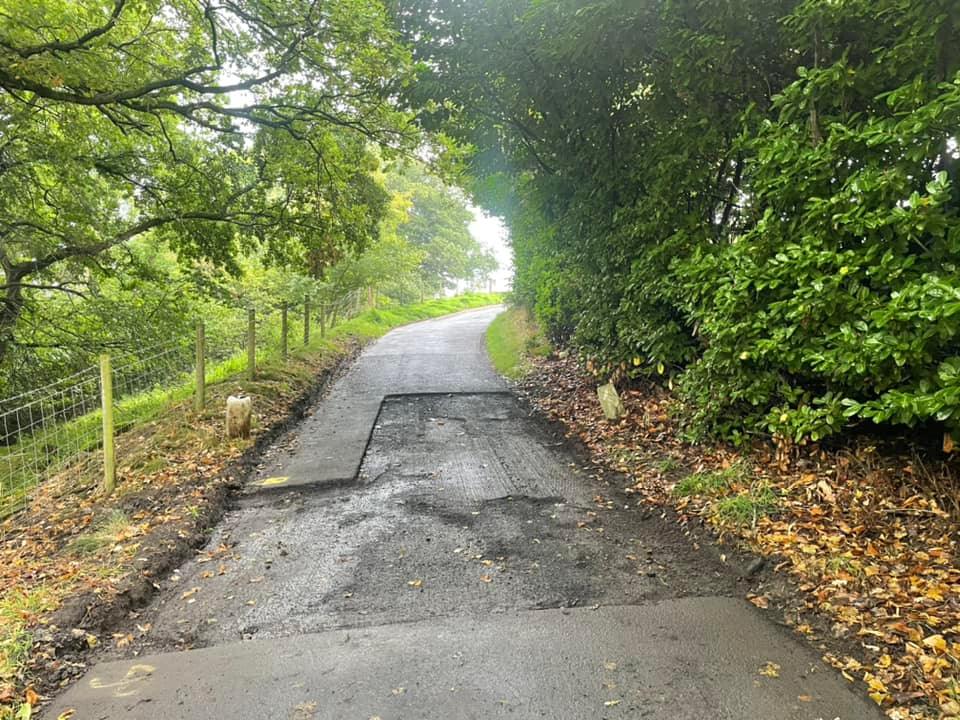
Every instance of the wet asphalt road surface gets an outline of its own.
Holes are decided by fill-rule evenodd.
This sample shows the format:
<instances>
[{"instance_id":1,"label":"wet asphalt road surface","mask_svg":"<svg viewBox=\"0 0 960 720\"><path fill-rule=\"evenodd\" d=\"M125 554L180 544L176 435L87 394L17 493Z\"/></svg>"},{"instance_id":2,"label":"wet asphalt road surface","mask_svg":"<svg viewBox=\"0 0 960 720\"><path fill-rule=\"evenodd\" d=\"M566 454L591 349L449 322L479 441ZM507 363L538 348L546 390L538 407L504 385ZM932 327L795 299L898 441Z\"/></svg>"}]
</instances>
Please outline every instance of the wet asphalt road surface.
<instances>
[{"instance_id":1,"label":"wet asphalt road surface","mask_svg":"<svg viewBox=\"0 0 960 720\"><path fill-rule=\"evenodd\" d=\"M368 348L301 425L268 453L261 468L199 556L164 581L158 601L130 622L150 629L145 640L96 666L56 702L50 717L73 706L79 718L258 718L390 720L430 718L611 718L795 720L879 718L879 714L809 648L743 600L736 574L658 515L627 501L618 482L603 478L509 391L487 361L482 334L498 310L486 309L400 328ZM776 678L758 671L777 666Z\"/></svg>"}]
</instances>

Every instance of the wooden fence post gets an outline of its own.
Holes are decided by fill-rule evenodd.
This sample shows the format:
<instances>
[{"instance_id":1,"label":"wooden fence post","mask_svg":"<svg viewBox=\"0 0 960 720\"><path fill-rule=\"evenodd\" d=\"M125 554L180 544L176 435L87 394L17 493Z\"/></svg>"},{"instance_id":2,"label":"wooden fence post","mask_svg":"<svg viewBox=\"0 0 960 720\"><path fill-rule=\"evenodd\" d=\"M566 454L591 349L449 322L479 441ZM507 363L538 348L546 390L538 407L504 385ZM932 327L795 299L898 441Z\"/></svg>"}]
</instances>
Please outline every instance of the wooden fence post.
<instances>
[{"instance_id":1,"label":"wooden fence post","mask_svg":"<svg viewBox=\"0 0 960 720\"><path fill-rule=\"evenodd\" d=\"M195 411L202 412L205 406L205 325L203 320L199 320L197 325L195 371Z\"/></svg>"},{"instance_id":2,"label":"wooden fence post","mask_svg":"<svg viewBox=\"0 0 960 720\"><path fill-rule=\"evenodd\" d=\"M251 308L248 311L248 328L247 339L248 361L248 377L252 382L256 376L256 316L255 309Z\"/></svg>"},{"instance_id":3,"label":"wooden fence post","mask_svg":"<svg viewBox=\"0 0 960 720\"><path fill-rule=\"evenodd\" d=\"M102 409L103 441L103 467L104 471L103 484L103 492L110 494L115 489L116 481L115 447L114 442L113 390L111 360L110 355L103 353L100 357L101 403Z\"/></svg>"},{"instance_id":4,"label":"wooden fence post","mask_svg":"<svg viewBox=\"0 0 960 720\"><path fill-rule=\"evenodd\" d=\"M305 346L309 344L310 336L310 302L308 298L304 303L304 344Z\"/></svg>"},{"instance_id":5,"label":"wooden fence post","mask_svg":"<svg viewBox=\"0 0 960 720\"><path fill-rule=\"evenodd\" d=\"M281 308L281 355L283 360L286 361L288 357L288 307L286 303L284 303Z\"/></svg>"}]
</instances>

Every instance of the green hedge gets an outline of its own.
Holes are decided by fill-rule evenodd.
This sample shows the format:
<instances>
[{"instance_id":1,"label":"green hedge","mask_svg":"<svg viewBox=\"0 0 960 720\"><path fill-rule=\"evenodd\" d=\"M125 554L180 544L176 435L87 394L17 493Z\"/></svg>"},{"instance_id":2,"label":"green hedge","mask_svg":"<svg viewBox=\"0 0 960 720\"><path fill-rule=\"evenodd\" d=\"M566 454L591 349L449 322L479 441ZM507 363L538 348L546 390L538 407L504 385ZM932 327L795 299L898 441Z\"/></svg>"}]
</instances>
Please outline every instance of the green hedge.
<instances>
[{"instance_id":1,"label":"green hedge","mask_svg":"<svg viewBox=\"0 0 960 720\"><path fill-rule=\"evenodd\" d=\"M517 270L515 296L534 307L539 321L554 339L571 337L599 376L660 375L678 390L690 431L731 437L775 433L801 440L825 438L854 424L911 425L940 422L950 431L960 430L960 175L956 139L960 131L960 8L955 0L738 0L727 2L616 0L583 4L483 0L461 18L457 47L431 49L445 61L429 86L436 97L457 97L463 107L486 106L516 120L515 126L444 106L446 129L482 146L474 162L478 195L506 216L513 232ZM508 6L517 24L487 30L482 22Z\"/></svg>"}]
</instances>

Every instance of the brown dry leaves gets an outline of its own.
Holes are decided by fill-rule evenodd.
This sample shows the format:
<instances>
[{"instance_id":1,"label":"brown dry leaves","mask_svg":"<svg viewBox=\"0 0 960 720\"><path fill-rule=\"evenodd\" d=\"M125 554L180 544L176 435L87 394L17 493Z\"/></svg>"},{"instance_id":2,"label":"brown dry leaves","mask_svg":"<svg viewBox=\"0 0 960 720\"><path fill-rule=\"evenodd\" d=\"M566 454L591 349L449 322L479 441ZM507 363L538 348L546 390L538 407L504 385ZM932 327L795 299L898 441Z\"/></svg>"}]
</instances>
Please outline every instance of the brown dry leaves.
<instances>
[{"instance_id":1,"label":"brown dry leaves","mask_svg":"<svg viewBox=\"0 0 960 720\"><path fill-rule=\"evenodd\" d=\"M569 358L537 361L524 386L532 401L551 418L565 423L569 435L584 443L598 464L629 475L632 485L626 490L655 505L671 504L684 516L697 515L710 520L707 503L697 497L678 500L670 495L671 484L681 476L665 477L663 458L670 458L683 467L707 470L723 468L738 459L778 492L782 506L773 517L760 519L755 528L718 529L745 539L758 554L771 557L795 578L804 595L802 610L828 618L834 636L857 642L859 657L824 657L850 679L862 682L870 696L898 720L929 717L960 718L960 568L955 551L960 522L942 509L906 458L882 456L872 448L830 453L813 449L787 467L770 447L740 456L724 446L683 446L668 413L673 398L660 387L624 392L628 415L616 425L606 422L595 399L594 381ZM769 597L752 595L749 599L760 608L770 607ZM799 633L811 637L813 628L793 617Z\"/></svg>"},{"instance_id":2,"label":"brown dry leaves","mask_svg":"<svg viewBox=\"0 0 960 720\"><path fill-rule=\"evenodd\" d=\"M781 482L785 511L775 519L762 519L750 539L763 554L781 556L807 596L806 607L831 617L835 636L857 639L864 651L859 659L828 656L827 660L848 674L865 682L874 701L891 707L891 717L910 717L909 707L921 698L933 702L947 717L960 714L957 702L958 660L960 656L960 574L955 555L956 522L931 499L916 495L904 497L885 472L854 473L841 461L829 493L824 492L819 473L809 473Z\"/></svg>"}]
</instances>

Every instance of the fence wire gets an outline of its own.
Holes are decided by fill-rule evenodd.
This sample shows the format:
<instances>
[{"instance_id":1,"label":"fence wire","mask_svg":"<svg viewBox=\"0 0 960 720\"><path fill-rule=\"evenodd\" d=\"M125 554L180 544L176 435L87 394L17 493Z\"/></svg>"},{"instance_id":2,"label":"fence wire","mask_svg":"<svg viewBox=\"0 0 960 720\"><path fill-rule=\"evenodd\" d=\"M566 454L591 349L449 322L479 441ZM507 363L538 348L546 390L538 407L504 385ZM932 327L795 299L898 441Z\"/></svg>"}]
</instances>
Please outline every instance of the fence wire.
<instances>
[{"instance_id":1,"label":"fence wire","mask_svg":"<svg viewBox=\"0 0 960 720\"><path fill-rule=\"evenodd\" d=\"M73 376L0 403L0 508L6 513L21 506L31 488L41 479L58 473L77 459L96 451L101 441L101 433L98 425L100 409L100 381L98 368L91 368Z\"/></svg>"},{"instance_id":2,"label":"fence wire","mask_svg":"<svg viewBox=\"0 0 960 720\"><path fill-rule=\"evenodd\" d=\"M55 382L0 401L0 519L24 507L32 489L44 481L55 478L67 481L75 489L93 486L100 478L103 442L100 369L94 366ZM117 434L132 428L154 415L158 407L191 395L195 358L194 337L173 340L135 353L117 353L113 358L114 419ZM207 382L215 382L245 369L248 334L248 310L239 309L217 319L216 328L209 329L206 336ZM311 338L322 324L328 330L362 311L366 294L361 289L311 306ZM280 307L261 309L256 314L256 355L258 364L278 355L282 344ZM302 343L302 306L288 308L288 346L291 351Z\"/></svg>"}]
</instances>

